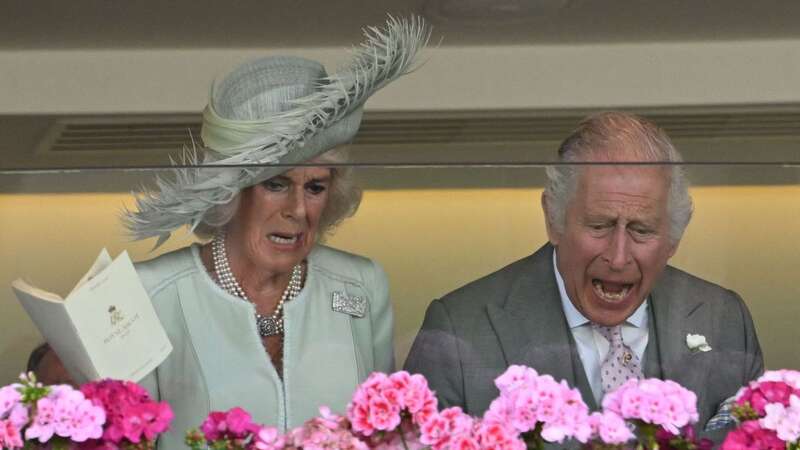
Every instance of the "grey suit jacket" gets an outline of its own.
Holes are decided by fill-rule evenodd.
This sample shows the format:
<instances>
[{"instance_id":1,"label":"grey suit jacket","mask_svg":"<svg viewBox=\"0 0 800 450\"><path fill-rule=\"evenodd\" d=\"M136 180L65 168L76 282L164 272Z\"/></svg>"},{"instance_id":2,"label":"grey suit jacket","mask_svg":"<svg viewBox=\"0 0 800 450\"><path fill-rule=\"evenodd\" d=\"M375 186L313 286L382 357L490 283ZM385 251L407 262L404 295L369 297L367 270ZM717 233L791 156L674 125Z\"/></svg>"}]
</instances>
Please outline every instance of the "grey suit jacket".
<instances>
[{"instance_id":1,"label":"grey suit jacket","mask_svg":"<svg viewBox=\"0 0 800 450\"><path fill-rule=\"evenodd\" d=\"M533 254L430 303L421 329L412 347L405 365L407 371L424 374L437 394L441 407L460 406L471 415L481 415L499 393L492 381L511 364L525 365L578 387L590 408L597 409L562 308L552 263L553 247L547 244ZM763 370L763 359L750 314L741 298L735 293L668 266L650 295L650 333L645 355L645 376L674 380L697 394L701 426L714 415L722 401L736 393L739 387L760 375ZM685 342L687 333L705 335L713 351L692 353Z\"/></svg>"}]
</instances>

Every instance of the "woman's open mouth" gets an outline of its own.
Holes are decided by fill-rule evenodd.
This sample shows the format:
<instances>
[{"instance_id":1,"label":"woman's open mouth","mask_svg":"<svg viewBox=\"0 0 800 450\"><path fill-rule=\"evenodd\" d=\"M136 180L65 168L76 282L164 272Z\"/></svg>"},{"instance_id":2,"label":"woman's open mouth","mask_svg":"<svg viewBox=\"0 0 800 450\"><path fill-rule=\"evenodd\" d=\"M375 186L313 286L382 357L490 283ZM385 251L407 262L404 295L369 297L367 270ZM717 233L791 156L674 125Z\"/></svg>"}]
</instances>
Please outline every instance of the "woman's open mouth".
<instances>
[{"instance_id":1,"label":"woman's open mouth","mask_svg":"<svg viewBox=\"0 0 800 450\"><path fill-rule=\"evenodd\" d=\"M281 245L292 245L297 243L302 235L303 234L291 234L273 233L268 235L268 239L272 242Z\"/></svg>"},{"instance_id":2,"label":"woman's open mouth","mask_svg":"<svg viewBox=\"0 0 800 450\"><path fill-rule=\"evenodd\" d=\"M619 302L626 299L634 284L613 282L597 279L592 279L592 284L596 295L602 299L611 302Z\"/></svg>"}]
</instances>

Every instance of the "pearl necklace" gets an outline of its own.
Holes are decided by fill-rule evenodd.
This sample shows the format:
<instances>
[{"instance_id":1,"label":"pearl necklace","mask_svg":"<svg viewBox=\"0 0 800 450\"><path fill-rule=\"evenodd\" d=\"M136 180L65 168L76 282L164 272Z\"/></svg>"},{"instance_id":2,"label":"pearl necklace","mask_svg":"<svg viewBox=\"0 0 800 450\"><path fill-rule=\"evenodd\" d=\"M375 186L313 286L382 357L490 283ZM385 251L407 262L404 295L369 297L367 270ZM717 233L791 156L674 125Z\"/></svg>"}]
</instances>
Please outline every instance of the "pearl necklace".
<instances>
[{"instance_id":1,"label":"pearl necklace","mask_svg":"<svg viewBox=\"0 0 800 450\"><path fill-rule=\"evenodd\" d=\"M267 317L256 312L255 316L258 332L263 337L279 335L284 333L283 309L284 303L296 298L302 288L303 269L302 264L298 264L293 267L289 283L283 293L273 313ZM220 231L215 237L212 243L212 250L213 268L220 286L229 293L251 303L256 306L248 297L232 273L227 256L225 242L225 231Z\"/></svg>"}]
</instances>

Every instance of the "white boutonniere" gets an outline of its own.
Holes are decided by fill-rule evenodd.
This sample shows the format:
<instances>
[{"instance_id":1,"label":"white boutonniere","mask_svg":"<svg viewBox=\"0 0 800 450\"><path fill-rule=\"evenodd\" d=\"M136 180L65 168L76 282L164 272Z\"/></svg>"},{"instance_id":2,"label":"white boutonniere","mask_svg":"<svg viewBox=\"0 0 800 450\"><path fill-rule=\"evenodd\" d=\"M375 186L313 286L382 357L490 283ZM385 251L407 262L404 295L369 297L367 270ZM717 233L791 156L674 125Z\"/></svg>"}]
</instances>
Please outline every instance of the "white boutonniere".
<instances>
[{"instance_id":1,"label":"white boutonniere","mask_svg":"<svg viewBox=\"0 0 800 450\"><path fill-rule=\"evenodd\" d=\"M692 333L686 335L686 343L688 347L692 353L703 352L707 352L712 350L712 347L708 343L705 336L698 334L690 334Z\"/></svg>"}]
</instances>

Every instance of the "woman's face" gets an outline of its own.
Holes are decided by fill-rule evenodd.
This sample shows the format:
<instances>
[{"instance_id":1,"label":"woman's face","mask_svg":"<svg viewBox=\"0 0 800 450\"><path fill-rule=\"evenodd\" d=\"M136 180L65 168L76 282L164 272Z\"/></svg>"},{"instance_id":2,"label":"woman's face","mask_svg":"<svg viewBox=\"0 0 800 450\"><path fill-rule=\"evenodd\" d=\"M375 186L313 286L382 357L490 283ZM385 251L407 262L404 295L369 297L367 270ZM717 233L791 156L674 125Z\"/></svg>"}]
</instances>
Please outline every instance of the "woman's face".
<instances>
[{"instance_id":1,"label":"woman's face","mask_svg":"<svg viewBox=\"0 0 800 450\"><path fill-rule=\"evenodd\" d=\"M228 253L232 261L242 258L258 270L273 274L288 273L294 265L305 259L316 241L321 216L327 204L332 175L329 168L303 167L291 170L242 191L239 208L228 227Z\"/></svg>"}]
</instances>

